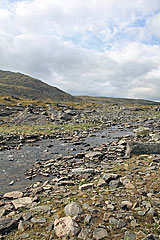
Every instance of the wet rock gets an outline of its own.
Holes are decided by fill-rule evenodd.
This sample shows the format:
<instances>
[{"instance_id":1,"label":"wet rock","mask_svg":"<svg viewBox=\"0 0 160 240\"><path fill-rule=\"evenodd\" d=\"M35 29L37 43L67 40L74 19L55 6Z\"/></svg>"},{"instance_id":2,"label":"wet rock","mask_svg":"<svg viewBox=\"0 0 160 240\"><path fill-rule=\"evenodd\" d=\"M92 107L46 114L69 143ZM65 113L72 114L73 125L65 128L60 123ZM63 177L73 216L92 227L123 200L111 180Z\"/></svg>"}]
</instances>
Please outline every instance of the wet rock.
<instances>
[{"instance_id":1,"label":"wet rock","mask_svg":"<svg viewBox=\"0 0 160 240\"><path fill-rule=\"evenodd\" d=\"M67 217L68 216L76 216L80 214L81 212L82 214L82 210L81 207L75 202L73 202L65 206L64 211Z\"/></svg>"},{"instance_id":2,"label":"wet rock","mask_svg":"<svg viewBox=\"0 0 160 240\"><path fill-rule=\"evenodd\" d=\"M79 233L80 229L77 223L69 216L68 217L64 217L59 219L56 219L54 222L54 230L57 237L64 237L71 236L69 237L77 235Z\"/></svg>"}]
</instances>

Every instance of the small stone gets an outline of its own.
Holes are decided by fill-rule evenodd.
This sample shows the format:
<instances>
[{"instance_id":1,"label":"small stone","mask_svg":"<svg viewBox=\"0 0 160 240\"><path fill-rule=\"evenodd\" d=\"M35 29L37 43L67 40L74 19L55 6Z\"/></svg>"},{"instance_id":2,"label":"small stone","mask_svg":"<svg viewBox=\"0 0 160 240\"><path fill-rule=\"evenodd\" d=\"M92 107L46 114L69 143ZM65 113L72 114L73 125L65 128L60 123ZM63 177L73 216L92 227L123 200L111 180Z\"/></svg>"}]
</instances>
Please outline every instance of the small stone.
<instances>
[{"instance_id":1,"label":"small stone","mask_svg":"<svg viewBox=\"0 0 160 240\"><path fill-rule=\"evenodd\" d=\"M20 239L24 239L29 238L30 235L29 234L24 232L24 233L20 235Z\"/></svg>"},{"instance_id":2,"label":"small stone","mask_svg":"<svg viewBox=\"0 0 160 240\"><path fill-rule=\"evenodd\" d=\"M109 223L112 225L118 225L118 220L113 217L112 217L110 218L109 219Z\"/></svg>"},{"instance_id":3,"label":"small stone","mask_svg":"<svg viewBox=\"0 0 160 240\"><path fill-rule=\"evenodd\" d=\"M107 185L106 181L102 178L100 179L99 180L97 186L100 187L106 186Z\"/></svg>"},{"instance_id":4,"label":"small stone","mask_svg":"<svg viewBox=\"0 0 160 240\"><path fill-rule=\"evenodd\" d=\"M46 223L46 218L37 218L33 217L31 220L31 222L36 223L34 224L41 223Z\"/></svg>"},{"instance_id":5,"label":"small stone","mask_svg":"<svg viewBox=\"0 0 160 240\"><path fill-rule=\"evenodd\" d=\"M112 180L111 182L110 180L109 187L112 188L117 188L123 185L122 184L119 180Z\"/></svg>"},{"instance_id":6,"label":"small stone","mask_svg":"<svg viewBox=\"0 0 160 240\"><path fill-rule=\"evenodd\" d=\"M126 226L126 222L122 221L124 220L119 220L117 226L118 228L122 228Z\"/></svg>"},{"instance_id":7,"label":"small stone","mask_svg":"<svg viewBox=\"0 0 160 240\"><path fill-rule=\"evenodd\" d=\"M81 208L77 203L73 202L65 206L64 211L67 217L68 216L76 216L80 214L81 212L82 214L82 209Z\"/></svg>"},{"instance_id":8,"label":"small stone","mask_svg":"<svg viewBox=\"0 0 160 240\"><path fill-rule=\"evenodd\" d=\"M152 208L150 208L150 211L149 209L148 214L150 214L154 217L158 217L158 211L156 209Z\"/></svg>"},{"instance_id":9,"label":"small stone","mask_svg":"<svg viewBox=\"0 0 160 240\"><path fill-rule=\"evenodd\" d=\"M79 185L79 190L83 190L81 191L86 190L91 188L95 185L92 183L91 183L89 184L84 184L80 186Z\"/></svg>"},{"instance_id":10,"label":"small stone","mask_svg":"<svg viewBox=\"0 0 160 240\"><path fill-rule=\"evenodd\" d=\"M125 233L125 238L126 236L127 240L136 240L136 233L127 231Z\"/></svg>"},{"instance_id":11,"label":"small stone","mask_svg":"<svg viewBox=\"0 0 160 240\"><path fill-rule=\"evenodd\" d=\"M81 239L85 240L88 239L89 231L90 230L86 228L82 228L81 232L79 233L78 238Z\"/></svg>"},{"instance_id":12,"label":"small stone","mask_svg":"<svg viewBox=\"0 0 160 240\"><path fill-rule=\"evenodd\" d=\"M49 206L38 206L36 207L35 207L31 209L32 211L41 212L47 212L51 211L51 207Z\"/></svg>"},{"instance_id":13,"label":"small stone","mask_svg":"<svg viewBox=\"0 0 160 240\"><path fill-rule=\"evenodd\" d=\"M108 232L103 228L96 228L93 233L93 238L97 240L102 239L108 236Z\"/></svg>"},{"instance_id":14,"label":"small stone","mask_svg":"<svg viewBox=\"0 0 160 240\"><path fill-rule=\"evenodd\" d=\"M133 205L132 202L128 201L122 201L121 204L121 208L124 209L128 209L132 208Z\"/></svg>"}]
</instances>

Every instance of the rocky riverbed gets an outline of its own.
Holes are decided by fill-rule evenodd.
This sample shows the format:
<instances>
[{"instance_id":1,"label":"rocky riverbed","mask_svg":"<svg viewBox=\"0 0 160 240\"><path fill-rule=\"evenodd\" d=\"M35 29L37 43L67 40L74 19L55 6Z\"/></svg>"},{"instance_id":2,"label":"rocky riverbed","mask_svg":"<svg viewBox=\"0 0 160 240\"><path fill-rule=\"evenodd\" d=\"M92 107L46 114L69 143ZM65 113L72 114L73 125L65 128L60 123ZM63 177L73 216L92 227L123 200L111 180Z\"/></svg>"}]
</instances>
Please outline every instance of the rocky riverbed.
<instances>
[{"instance_id":1,"label":"rocky riverbed","mask_svg":"<svg viewBox=\"0 0 160 240\"><path fill-rule=\"evenodd\" d=\"M11 113L14 115L2 118L1 145L0 159L1 163L1 179L0 216L0 233L1 239L72 239L141 240L158 240L160 233L159 219L160 211L160 180L159 176L160 154L160 116L155 107L149 106L109 106L92 104L83 109L61 105L55 110L49 105L45 107L25 108L21 105L21 113ZM35 132L35 128L25 128L22 124L36 123L39 127L41 119L41 132ZM6 123L8 123L9 133L3 128ZM49 122L57 126L45 125Z\"/></svg>"}]
</instances>

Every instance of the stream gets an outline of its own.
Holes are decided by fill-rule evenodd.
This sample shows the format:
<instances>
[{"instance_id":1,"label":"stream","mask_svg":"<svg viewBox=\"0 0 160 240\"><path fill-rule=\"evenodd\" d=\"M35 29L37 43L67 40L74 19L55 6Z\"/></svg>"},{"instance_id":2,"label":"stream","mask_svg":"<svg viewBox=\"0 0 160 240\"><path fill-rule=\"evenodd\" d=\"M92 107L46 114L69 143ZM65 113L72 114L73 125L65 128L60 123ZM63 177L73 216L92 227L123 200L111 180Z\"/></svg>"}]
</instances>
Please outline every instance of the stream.
<instances>
[{"instance_id":1,"label":"stream","mask_svg":"<svg viewBox=\"0 0 160 240\"><path fill-rule=\"evenodd\" d=\"M73 155L79 152L85 152L88 147L97 147L104 143L115 140L120 137L124 137L127 135L131 135L132 131L129 129L121 129L113 127L95 133L91 136L86 137L80 141L80 144L76 145L73 143L69 143L65 141L61 141L56 139L44 139L40 141L30 144L26 143L18 150L16 149L4 150L0 152L0 196L6 192L13 191L17 190L24 191L26 187L30 186L30 185L39 180L44 181L50 179L42 176L37 176L32 180L26 179L25 172L33 166L36 161L45 161L54 158L54 154L61 154L64 156L69 155Z\"/></svg>"}]
</instances>

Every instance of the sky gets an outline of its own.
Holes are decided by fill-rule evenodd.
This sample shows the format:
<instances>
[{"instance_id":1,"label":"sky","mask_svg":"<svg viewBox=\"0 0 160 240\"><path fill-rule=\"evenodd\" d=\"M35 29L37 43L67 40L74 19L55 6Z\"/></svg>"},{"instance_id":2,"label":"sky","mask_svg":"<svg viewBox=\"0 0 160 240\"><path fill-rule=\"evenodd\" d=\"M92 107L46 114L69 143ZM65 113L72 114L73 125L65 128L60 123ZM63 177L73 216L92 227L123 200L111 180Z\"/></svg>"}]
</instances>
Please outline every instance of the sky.
<instances>
[{"instance_id":1,"label":"sky","mask_svg":"<svg viewBox=\"0 0 160 240\"><path fill-rule=\"evenodd\" d=\"M51 85L59 88L73 95L82 95L114 97L137 98L155 100L160 101L160 0L69 0L0 0L0 69L24 73L33 77L38 78Z\"/></svg>"}]
</instances>

